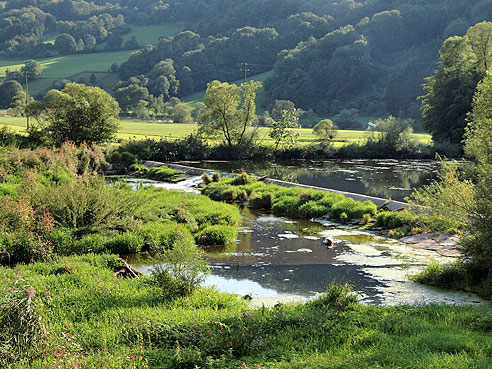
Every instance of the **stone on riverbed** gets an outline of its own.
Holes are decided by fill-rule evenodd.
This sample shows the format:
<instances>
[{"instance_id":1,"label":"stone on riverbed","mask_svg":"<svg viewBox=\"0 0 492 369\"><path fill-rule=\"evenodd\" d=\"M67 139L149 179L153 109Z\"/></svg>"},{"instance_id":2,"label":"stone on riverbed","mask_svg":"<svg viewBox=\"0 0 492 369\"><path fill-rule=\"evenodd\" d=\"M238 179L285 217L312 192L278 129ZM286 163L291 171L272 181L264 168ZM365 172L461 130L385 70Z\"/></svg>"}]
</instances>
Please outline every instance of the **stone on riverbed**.
<instances>
[{"instance_id":1,"label":"stone on riverbed","mask_svg":"<svg viewBox=\"0 0 492 369\"><path fill-rule=\"evenodd\" d=\"M442 256L451 257L457 257L462 256L458 244L458 237L450 235L444 234L434 233L425 234L415 235L404 237L399 239L399 241L408 244L415 248L419 249L423 249L433 251L437 253Z\"/></svg>"}]
</instances>

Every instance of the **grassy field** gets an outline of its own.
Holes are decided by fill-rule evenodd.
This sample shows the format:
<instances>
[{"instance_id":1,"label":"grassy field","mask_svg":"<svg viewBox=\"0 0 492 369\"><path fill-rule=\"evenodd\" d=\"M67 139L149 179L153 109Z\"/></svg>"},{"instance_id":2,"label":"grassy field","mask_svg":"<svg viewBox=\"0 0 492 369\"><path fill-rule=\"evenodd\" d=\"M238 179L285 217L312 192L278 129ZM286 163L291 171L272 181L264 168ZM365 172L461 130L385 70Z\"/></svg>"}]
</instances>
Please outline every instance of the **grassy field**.
<instances>
[{"instance_id":1,"label":"grassy field","mask_svg":"<svg viewBox=\"0 0 492 369\"><path fill-rule=\"evenodd\" d=\"M167 124L126 120L122 120L120 129L117 136L118 138L127 139L131 138L136 139L142 139L147 137L156 139L163 138L178 139L195 132L197 128L197 124ZM335 146L341 146L347 144L360 142L370 137L371 132L365 131L357 131L339 130L335 142ZM25 118L11 117L0 116L0 125L5 125L18 132L25 131L26 122ZM316 141L317 137L313 134L311 129L304 128L294 129L299 135L298 141L302 144L308 144ZM430 143L432 137L427 134L413 134L421 143ZM269 142L268 132L268 128L261 127L259 131L260 139L265 142Z\"/></svg>"},{"instance_id":2,"label":"grassy field","mask_svg":"<svg viewBox=\"0 0 492 369\"><path fill-rule=\"evenodd\" d=\"M54 81L64 79L85 72L108 72L113 63L120 64L127 60L132 51L101 52L88 54L77 54L41 59L36 60L41 63L42 71L41 75L34 81L29 84L30 93L35 96L40 95L47 91L52 85ZM123 36L124 41L129 40L134 34L141 46L148 44L155 44L161 36L170 36L182 30L182 27L173 25L158 25L156 26L134 26L129 34ZM24 65L25 60L0 60L0 78L5 77L5 69L14 70L20 69ZM108 73L104 76L98 77L98 81L103 88L110 89L118 79L116 73ZM56 35L51 35L50 39L56 38ZM104 43L98 47L104 48Z\"/></svg>"},{"instance_id":3,"label":"grassy field","mask_svg":"<svg viewBox=\"0 0 492 369\"><path fill-rule=\"evenodd\" d=\"M492 361L491 306L405 306L387 307L358 305L342 288L332 287L320 298L305 304L251 309L239 296L223 294L213 289L199 289L189 296L169 298L154 277L124 278L114 276L111 267L117 263L116 257L87 255L86 256L58 258L51 262L22 265L12 268L0 267L2 310L10 315L3 314L3 338L32 329L33 334L3 357L3 368L154 368L276 369L351 368L489 368ZM12 325L8 319L23 317L26 325ZM31 307L29 311L12 312L14 304ZM20 327L5 331L5 327ZM39 316L43 325L36 323Z\"/></svg>"}]
</instances>

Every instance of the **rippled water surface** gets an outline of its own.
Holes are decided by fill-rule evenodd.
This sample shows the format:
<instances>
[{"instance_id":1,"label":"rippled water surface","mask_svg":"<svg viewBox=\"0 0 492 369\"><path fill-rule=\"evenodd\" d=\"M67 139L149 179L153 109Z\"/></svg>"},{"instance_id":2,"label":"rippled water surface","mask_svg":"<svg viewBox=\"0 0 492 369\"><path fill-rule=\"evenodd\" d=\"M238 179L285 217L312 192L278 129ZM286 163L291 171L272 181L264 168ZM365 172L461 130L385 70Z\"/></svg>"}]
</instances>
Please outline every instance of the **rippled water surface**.
<instances>
[{"instance_id":1,"label":"rippled water surface","mask_svg":"<svg viewBox=\"0 0 492 369\"><path fill-rule=\"evenodd\" d=\"M331 160L318 162L292 161L285 163L260 163L247 161L239 162L182 162L187 165L226 172L237 172L243 169L249 173L260 175L268 174L271 178L350 192L402 201L411 194L412 190L430 182L436 177L436 172L439 166L437 161L360 160L351 160L337 161Z\"/></svg>"},{"instance_id":2,"label":"rippled water surface","mask_svg":"<svg viewBox=\"0 0 492 369\"><path fill-rule=\"evenodd\" d=\"M257 297L267 297L280 298L288 296L310 298L323 291L332 282L344 282L352 284L364 303L392 305L396 304L441 303L462 304L479 302L478 298L472 295L439 290L411 282L406 276L419 270L431 260L450 261L431 251L418 250L393 240L326 221L292 220L242 208L243 220L236 244L227 248L209 249L208 256L213 272L206 280L205 285L214 285L222 291ZM142 271L147 272L151 269L148 260L140 256L129 257L130 262ZM336 241L333 247L326 247L321 240L329 236Z\"/></svg>"}]
</instances>

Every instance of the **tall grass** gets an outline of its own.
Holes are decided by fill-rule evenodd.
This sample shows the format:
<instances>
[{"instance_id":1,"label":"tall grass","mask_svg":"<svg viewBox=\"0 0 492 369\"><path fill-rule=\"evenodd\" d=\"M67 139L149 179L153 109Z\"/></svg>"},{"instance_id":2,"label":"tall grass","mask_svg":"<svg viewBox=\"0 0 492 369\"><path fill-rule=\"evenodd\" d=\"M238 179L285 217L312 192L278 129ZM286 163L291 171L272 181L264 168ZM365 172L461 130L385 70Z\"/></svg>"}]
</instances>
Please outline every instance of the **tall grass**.
<instances>
[{"instance_id":1,"label":"tall grass","mask_svg":"<svg viewBox=\"0 0 492 369\"><path fill-rule=\"evenodd\" d=\"M492 338L489 333L492 326L492 316L489 306L404 306L388 307L359 305L351 292L342 286L328 286L326 293L310 303L251 309L240 297L220 293L212 289L199 288L187 296L165 295L153 275L124 279L115 277L111 268L118 265L118 257L106 255L86 255L77 257L57 258L51 262L17 266L13 269L0 267L3 292L21 281L36 290L31 302L38 305L41 324L32 326L40 339L43 349L24 352L23 356L15 358L0 357L0 366L7 368L55 368L59 366L98 368L219 368L224 369L255 368L321 368L340 367L361 368L489 368L492 357ZM19 331L12 320L1 333L7 340ZM28 296L22 287L18 299ZM7 294L2 293L2 302Z\"/></svg>"}]
</instances>

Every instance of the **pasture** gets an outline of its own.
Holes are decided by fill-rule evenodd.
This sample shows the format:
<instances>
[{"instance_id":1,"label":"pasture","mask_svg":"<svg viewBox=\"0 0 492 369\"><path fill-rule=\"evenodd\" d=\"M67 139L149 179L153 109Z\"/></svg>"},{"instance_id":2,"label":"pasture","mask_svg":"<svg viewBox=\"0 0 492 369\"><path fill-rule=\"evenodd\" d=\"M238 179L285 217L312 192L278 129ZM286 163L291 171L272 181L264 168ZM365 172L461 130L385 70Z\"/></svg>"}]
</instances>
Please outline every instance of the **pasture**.
<instances>
[{"instance_id":1,"label":"pasture","mask_svg":"<svg viewBox=\"0 0 492 369\"><path fill-rule=\"evenodd\" d=\"M42 95L50 89L54 81L58 80L67 79L73 76L75 81L81 78L80 74L89 75L88 79L83 76L87 81L92 72L104 72L104 75L96 75L98 82L105 89L110 90L118 80L117 74L108 72L113 63L120 64L127 60L132 51L130 50L123 51L102 52L92 53L67 55L41 59L36 59L41 65L42 71L39 77L35 80L29 83L29 90L31 95L36 96ZM133 26L131 32L123 36L124 42L135 35L140 46L148 44L155 44L161 36L168 37L182 30L182 27L173 25L156 25L152 26ZM5 77L7 70L19 70L23 65L26 60L0 60L0 78ZM98 45L97 49L103 49L105 43ZM56 38L56 35L51 35L50 39Z\"/></svg>"},{"instance_id":2,"label":"pasture","mask_svg":"<svg viewBox=\"0 0 492 369\"><path fill-rule=\"evenodd\" d=\"M166 124L149 121L121 120L121 126L116 138L121 139L137 139L152 138L157 139L161 138L176 139L182 138L197 131L197 124L176 123ZM372 133L367 131L339 130L335 140L335 146L341 146L352 143L359 143L370 137ZM5 125L17 132L25 132L26 122L26 118L0 116L0 126ZM315 142L319 139L312 133L312 129L308 128L300 128L293 130L299 134L298 141L302 146L311 143ZM272 142L268 135L268 128L264 127L259 127L259 134L260 140L266 143ZM432 137L427 134L413 134L421 143L430 143ZM211 144L216 141L210 140ZM36 121L30 120L34 123Z\"/></svg>"}]
</instances>

